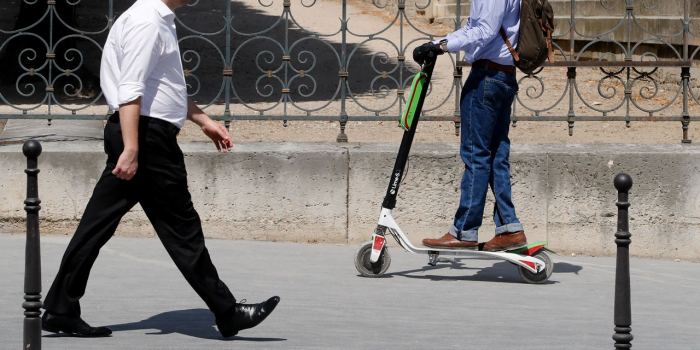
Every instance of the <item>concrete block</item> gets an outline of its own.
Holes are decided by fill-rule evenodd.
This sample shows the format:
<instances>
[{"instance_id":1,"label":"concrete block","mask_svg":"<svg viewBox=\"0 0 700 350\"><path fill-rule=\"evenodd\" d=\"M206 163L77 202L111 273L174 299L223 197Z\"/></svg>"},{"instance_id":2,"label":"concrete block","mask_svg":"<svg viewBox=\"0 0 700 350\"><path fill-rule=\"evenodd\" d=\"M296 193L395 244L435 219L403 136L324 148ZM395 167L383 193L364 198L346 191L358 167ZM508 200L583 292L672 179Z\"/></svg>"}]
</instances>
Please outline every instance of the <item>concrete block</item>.
<instances>
[{"instance_id":1,"label":"concrete block","mask_svg":"<svg viewBox=\"0 0 700 350\"><path fill-rule=\"evenodd\" d=\"M104 166L106 158L101 141L67 143L51 142L42 142L43 151L39 158L39 197L41 201L40 221L42 232L72 234ZM22 152L22 144L14 144L0 148L0 162L3 170L0 176L0 212L2 216L0 227L4 232L23 232L26 228L24 222L26 215L23 202L26 197L26 159Z\"/></svg>"},{"instance_id":2,"label":"concrete block","mask_svg":"<svg viewBox=\"0 0 700 350\"><path fill-rule=\"evenodd\" d=\"M409 162L408 174L401 185L393 214L403 231L407 233L412 243L417 244L425 237L438 237L444 235L451 224L459 199L459 189L463 165L458 156L458 146L449 144L431 145L418 144L413 147ZM389 178L395 162L398 145L360 145L350 149L350 172L348 204L349 219L348 226L350 244L368 240L376 226L382 202L388 186Z\"/></svg>"},{"instance_id":3,"label":"concrete block","mask_svg":"<svg viewBox=\"0 0 700 350\"><path fill-rule=\"evenodd\" d=\"M227 239L270 240L308 242L343 243L347 241L347 195L348 191L347 150L332 144L276 144L256 143L235 145L232 154L219 154L211 151L214 145L189 143L182 146L189 172L189 184L195 206L201 217L208 236Z\"/></svg>"},{"instance_id":4,"label":"concrete block","mask_svg":"<svg viewBox=\"0 0 700 350\"><path fill-rule=\"evenodd\" d=\"M194 204L202 219L206 237L259 240L309 241L334 243L347 242L347 151L334 145L314 144L313 150L301 151L302 146L291 144L259 144L235 145L232 154L218 154L210 143L191 143L182 145L189 174L188 178ZM42 201L41 230L45 233L72 234L91 195L92 190L104 168L106 157L102 151L102 144L97 142L77 143L42 143L44 151L39 159L40 176L39 194ZM0 147L0 163L4 169L0 178L0 214L0 230L4 232L20 232L25 231L23 201L26 196L26 159L21 152L21 145ZM132 236L154 235L153 229L138 204L122 220L116 234Z\"/></svg>"},{"instance_id":5,"label":"concrete block","mask_svg":"<svg viewBox=\"0 0 700 350\"><path fill-rule=\"evenodd\" d=\"M511 157L513 201L530 241L548 240L551 248L565 254L614 255L617 212L617 193L612 184L615 174L625 172L633 176L634 184L630 194L630 230L632 234L632 256L693 260L700 254L700 151L695 145L557 145L513 145ZM374 231L399 144L309 144L259 143L236 144L232 154L217 154L209 143L187 143L182 145L189 173L189 184L195 206L202 218L206 236L229 239L293 241L298 242L358 243L367 240ZM416 246L423 238L443 236L451 224L458 202L463 165L459 157L457 144L416 144L412 150L408 174L401 186L394 216ZM41 228L43 233L72 234L104 165L105 157L100 142L46 142L39 163L39 194L42 201ZM26 195L26 162L19 144L0 146L0 231L20 233L25 231L23 203ZM153 235L153 229L138 206L124 217L117 233L121 235ZM484 242L493 236L492 196L489 192L479 239Z\"/></svg>"},{"instance_id":6,"label":"concrete block","mask_svg":"<svg viewBox=\"0 0 700 350\"><path fill-rule=\"evenodd\" d=\"M613 254L615 225L616 220L614 206L616 194L612 185L613 176L602 176L603 169L606 165L606 155L594 153L589 153L584 149L578 149L574 158L568 153L552 152L549 156L549 173L550 193L548 207L548 237L552 249L566 253L581 253L577 250L582 246L588 247L587 254Z\"/></svg>"},{"instance_id":7,"label":"concrete block","mask_svg":"<svg viewBox=\"0 0 700 350\"><path fill-rule=\"evenodd\" d=\"M541 153L537 145L518 145L513 148L511 158L511 177L513 200L518 217L523 225L529 241L548 241L547 221L548 199L552 194L549 187L548 166L549 160L546 154ZM484 234L493 232L493 230L487 232L482 230ZM487 198L492 199L490 192ZM487 237L482 234L482 239ZM490 221L484 220L485 223Z\"/></svg>"},{"instance_id":8,"label":"concrete block","mask_svg":"<svg viewBox=\"0 0 700 350\"><path fill-rule=\"evenodd\" d=\"M690 259L700 253L700 221L697 216L700 198L698 167L700 154L698 148L678 145L599 145L592 147L567 145L549 154L551 191L548 221L549 240L552 248L567 253L579 253L585 250L586 254L601 255L613 255L615 251L614 236L617 223L617 193L612 184L614 177L622 171L632 176L634 185L630 193L630 229L632 236L631 254L636 256Z\"/></svg>"}]
</instances>

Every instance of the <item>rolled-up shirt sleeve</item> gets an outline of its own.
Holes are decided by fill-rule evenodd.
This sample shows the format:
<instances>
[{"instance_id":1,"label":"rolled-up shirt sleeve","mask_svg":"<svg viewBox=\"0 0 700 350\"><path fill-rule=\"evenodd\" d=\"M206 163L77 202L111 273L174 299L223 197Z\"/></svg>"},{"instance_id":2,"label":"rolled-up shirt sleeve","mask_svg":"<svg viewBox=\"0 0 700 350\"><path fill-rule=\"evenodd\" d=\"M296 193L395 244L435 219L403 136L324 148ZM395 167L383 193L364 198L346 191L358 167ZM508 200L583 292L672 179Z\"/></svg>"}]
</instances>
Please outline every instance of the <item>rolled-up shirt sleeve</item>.
<instances>
[{"instance_id":1,"label":"rolled-up shirt sleeve","mask_svg":"<svg viewBox=\"0 0 700 350\"><path fill-rule=\"evenodd\" d=\"M157 25L153 23L142 22L125 25L122 44L121 42L122 58L120 65L120 69L121 73L118 88L118 104L121 105L135 100L144 95L146 81L156 65L163 49L163 45L158 33Z\"/></svg>"}]
</instances>

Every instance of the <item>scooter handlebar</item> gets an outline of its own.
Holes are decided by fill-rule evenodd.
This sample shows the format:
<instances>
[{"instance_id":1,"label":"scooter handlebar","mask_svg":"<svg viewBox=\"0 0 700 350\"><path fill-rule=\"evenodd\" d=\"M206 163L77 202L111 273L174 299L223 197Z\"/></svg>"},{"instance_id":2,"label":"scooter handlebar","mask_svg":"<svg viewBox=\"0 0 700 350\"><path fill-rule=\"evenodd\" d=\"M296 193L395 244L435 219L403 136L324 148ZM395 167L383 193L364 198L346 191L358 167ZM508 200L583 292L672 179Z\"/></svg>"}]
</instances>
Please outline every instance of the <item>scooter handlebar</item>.
<instances>
[{"instance_id":1,"label":"scooter handlebar","mask_svg":"<svg viewBox=\"0 0 700 350\"><path fill-rule=\"evenodd\" d=\"M413 57L414 61L420 65L428 64L434 62L437 58L438 55L442 55L444 53L440 45L432 42L428 42L415 48L413 52Z\"/></svg>"}]
</instances>

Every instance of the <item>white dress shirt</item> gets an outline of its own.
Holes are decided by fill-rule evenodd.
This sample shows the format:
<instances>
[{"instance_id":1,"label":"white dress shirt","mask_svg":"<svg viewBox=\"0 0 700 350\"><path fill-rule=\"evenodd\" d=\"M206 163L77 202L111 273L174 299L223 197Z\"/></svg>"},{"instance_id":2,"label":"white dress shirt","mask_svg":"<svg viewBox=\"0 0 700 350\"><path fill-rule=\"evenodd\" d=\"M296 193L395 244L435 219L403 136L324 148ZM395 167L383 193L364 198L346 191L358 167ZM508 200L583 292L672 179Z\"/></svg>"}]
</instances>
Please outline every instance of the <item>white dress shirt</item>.
<instances>
[{"instance_id":1,"label":"white dress shirt","mask_svg":"<svg viewBox=\"0 0 700 350\"><path fill-rule=\"evenodd\" d=\"M174 20L176 15L160 0L139 0L117 19L110 31L103 52L100 72L101 88L111 109L118 110L121 105L142 97L140 114L168 121L180 128L184 125L187 114L187 94Z\"/></svg>"}]
</instances>

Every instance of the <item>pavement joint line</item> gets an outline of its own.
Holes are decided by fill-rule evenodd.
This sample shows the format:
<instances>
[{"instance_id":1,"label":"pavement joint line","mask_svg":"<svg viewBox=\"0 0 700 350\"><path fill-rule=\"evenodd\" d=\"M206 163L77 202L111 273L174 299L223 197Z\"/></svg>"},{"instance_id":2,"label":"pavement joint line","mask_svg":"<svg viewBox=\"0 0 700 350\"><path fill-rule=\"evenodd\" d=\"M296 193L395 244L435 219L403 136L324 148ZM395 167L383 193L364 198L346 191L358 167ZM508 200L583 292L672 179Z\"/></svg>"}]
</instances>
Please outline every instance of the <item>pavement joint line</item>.
<instances>
[{"instance_id":1,"label":"pavement joint line","mask_svg":"<svg viewBox=\"0 0 700 350\"><path fill-rule=\"evenodd\" d=\"M654 273L656 272L630 267L630 276L633 277L655 282L670 284L688 288L697 289L697 285L689 285L681 284L677 282L651 278L647 275L652 274L669 277L673 277L676 279L684 279L690 282L700 282L700 280L689 278L684 276L672 275L664 273L665 274ZM615 275L615 265L604 265L600 264L584 263L576 261L555 259L558 262L575 263L579 265L588 267L611 275Z\"/></svg>"}]
</instances>

